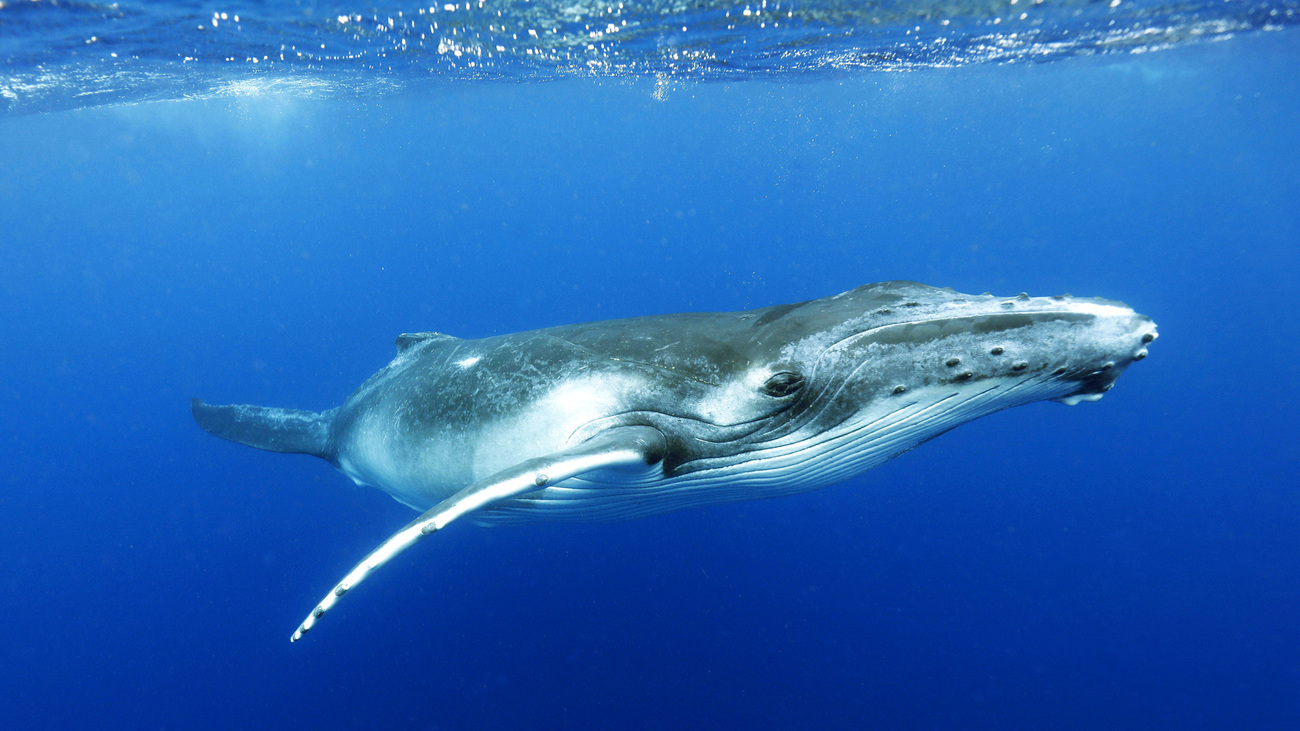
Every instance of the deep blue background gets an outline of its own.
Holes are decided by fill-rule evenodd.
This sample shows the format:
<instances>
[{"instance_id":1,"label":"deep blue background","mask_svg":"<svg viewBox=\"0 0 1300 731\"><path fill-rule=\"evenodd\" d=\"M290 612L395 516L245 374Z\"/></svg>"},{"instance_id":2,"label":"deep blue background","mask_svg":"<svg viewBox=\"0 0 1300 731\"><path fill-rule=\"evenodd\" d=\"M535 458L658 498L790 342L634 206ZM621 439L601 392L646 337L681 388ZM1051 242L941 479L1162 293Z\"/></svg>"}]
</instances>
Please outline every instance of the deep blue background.
<instances>
[{"instance_id":1,"label":"deep blue background","mask_svg":"<svg viewBox=\"0 0 1300 731\"><path fill-rule=\"evenodd\" d=\"M1293 728L1300 725L1300 395L1300 323L1300 38L1293 30L1139 56L828 79L806 84L675 85L657 102L652 81L465 86L364 102L312 102L274 97L149 105L0 119L0 704L13 727L168 728L284 727L312 723L324 728L783 727ZM322 462L243 449L203 434L189 419L188 398L327 409L390 358L396 333L435 329L470 337L584 320L686 310L730 310L807 299L894 277L978 292L1100 295L1124 300L1157 321L1163 338L1099 405L1033 404L968 425L868 475L811 495L692 511L622 524L448 529L384 569L301 644L287 642L296 623L346 569L413 514L377 491L357 488Z\"/></svg>"}]
</instances>

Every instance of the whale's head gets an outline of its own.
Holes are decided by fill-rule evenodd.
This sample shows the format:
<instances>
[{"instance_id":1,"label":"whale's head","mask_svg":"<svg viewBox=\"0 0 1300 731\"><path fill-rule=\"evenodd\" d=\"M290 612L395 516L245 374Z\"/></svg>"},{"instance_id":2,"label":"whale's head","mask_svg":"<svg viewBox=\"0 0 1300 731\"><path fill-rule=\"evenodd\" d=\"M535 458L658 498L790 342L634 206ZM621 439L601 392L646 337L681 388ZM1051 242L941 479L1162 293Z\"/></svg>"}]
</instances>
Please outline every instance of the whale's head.
<instances>
[{"instance_id":1,"label":"whale's head","mask_svg":"<svg viewBox=\"0 0 1300 731\"><path fill-rule=\"evenodd\" d=\"M1069 295L1035 298L1023 293L1013 297L973 296L911 282L889 282L860 288L834 297L803 303L781 312L759 311L759 327L771 330L770 340L783 341L772 367L791 367L778 381L807 380L816 393L805 397L837 412L852 411L918 390L937 389L958 396L994 388L1001 392L1035 388L1038 395L1071 404L1100 398L1130 364L1147 356L1147 347L1157 336L1154 323L1122 303L1098 298L1077 298Z\"/></svg>"},{"instance_id":2,"label":"whale's head","mask_svg":"<svg viewBox=\"0 0 1300 731\"><path fill-rule=\"evenodd\" d=\"M716 482L770 486L775 490L813 489L858 474L956 426L1002 409L1039 400L1056 400L1070 405L1100 399L1133 362L1144 359L1157 334L1154 322L1121 303L1097 298L970 295L910 282L889 282L865 286L833 297L737 314L742 320L727 340L729 349L743 354L724 384L701 394L689 419L667 427L687 432L675 441L679 449L666 463L668 469Z\"/></svg>"}]
</instances>

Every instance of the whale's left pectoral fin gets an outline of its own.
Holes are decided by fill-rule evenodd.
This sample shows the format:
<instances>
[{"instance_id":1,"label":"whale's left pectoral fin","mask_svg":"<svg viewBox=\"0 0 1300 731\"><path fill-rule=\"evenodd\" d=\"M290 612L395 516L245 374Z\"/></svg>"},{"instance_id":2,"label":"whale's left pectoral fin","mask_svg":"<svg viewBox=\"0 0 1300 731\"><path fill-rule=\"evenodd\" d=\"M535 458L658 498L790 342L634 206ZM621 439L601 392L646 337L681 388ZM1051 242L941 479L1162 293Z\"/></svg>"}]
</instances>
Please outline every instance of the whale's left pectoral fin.
<instances>
[{"instance_id":1,"label":"whale's left pectoral fin","mask_svg":"<svg viewBox=\"0 0 1300 731\"><path fill-rule=\"evenodd\" d=\"M316 607L293 634L290 641L297 641L344 595L385 563L424 537L444 527L459 517L502 500L541 489L566 479L604 468L655 465L662 460L667 447L664 436L656 429L644 425L613 428L571 448L521 463L473 484L448 498L423 514L383 542L348 573Z\"/></svg>"}]
</instances>

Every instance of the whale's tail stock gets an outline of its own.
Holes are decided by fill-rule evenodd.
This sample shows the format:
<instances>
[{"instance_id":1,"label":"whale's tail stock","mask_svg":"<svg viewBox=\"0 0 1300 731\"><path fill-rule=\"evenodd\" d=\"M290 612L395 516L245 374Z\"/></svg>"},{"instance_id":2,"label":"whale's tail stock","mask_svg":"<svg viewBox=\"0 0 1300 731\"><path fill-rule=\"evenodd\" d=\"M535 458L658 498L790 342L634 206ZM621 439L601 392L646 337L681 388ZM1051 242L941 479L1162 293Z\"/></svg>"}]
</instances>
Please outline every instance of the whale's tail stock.
<instances>
[{"instance_id":1,"label":"whale's tail stock","mask_svg":"<svg viewBox=\"0 0 1300 731\"><path fill-rule=\"evenodd\" d=\"M195 397L191 402L192 413L197 423L205 430L215 436L244 445L275 452L308 454L333 462L334 450L331 427L335 410L319 412L247 405L210 405Z\"/></svg>"}]
</instances>

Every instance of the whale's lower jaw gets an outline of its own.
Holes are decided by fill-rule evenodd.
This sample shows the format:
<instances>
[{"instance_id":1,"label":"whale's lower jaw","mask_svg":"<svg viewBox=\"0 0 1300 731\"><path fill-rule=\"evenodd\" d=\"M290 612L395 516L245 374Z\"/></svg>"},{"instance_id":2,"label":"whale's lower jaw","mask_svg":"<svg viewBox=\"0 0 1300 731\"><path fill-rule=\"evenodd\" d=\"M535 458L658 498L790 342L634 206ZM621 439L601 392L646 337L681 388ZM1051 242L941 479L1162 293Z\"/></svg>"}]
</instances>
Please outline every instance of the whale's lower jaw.
<instances>
[{"instance_id":1,"label":"whale's lower jaw","mask_svg":"<svg viewBox=\"0 0 1300 731\"><path fill-rule=\"evenodd\" d=\"M961 424L1012 406L1065 397L1075 385L1046 374L1027 378L987 381L962 387L936 386L912 392L863 413L854 423L777 446L744 451L731 458L714 458L670 478L655 474L604 472L569 481L487 508L471 518L484 526L543 522L602 522L632 519L695 507L768 498L805 492L828 486L865 472Z\"/></svg>"}]
</instances>

